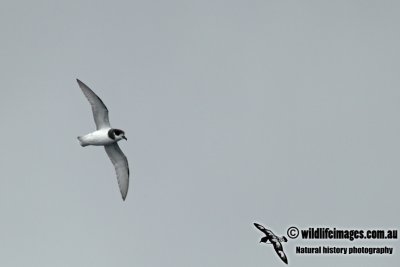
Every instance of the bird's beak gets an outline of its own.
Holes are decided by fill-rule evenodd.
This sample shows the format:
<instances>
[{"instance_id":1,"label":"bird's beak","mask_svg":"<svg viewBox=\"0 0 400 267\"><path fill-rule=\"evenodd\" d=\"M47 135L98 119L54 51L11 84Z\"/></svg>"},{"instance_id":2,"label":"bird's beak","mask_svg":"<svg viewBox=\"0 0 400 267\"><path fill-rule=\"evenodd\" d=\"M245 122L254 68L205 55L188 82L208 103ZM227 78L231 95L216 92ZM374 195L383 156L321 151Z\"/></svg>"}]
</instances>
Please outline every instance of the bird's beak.
<instances>
[{"instance_id":1,"label":"bird's beak","mask_svg":"<svg viewBox=\"0 0 400 267\"><path fill-rule=\"evenodd\" d=\"M127 139L124 135L122 138L126 140L127 140Z\"/></svg>"}]
</instances>

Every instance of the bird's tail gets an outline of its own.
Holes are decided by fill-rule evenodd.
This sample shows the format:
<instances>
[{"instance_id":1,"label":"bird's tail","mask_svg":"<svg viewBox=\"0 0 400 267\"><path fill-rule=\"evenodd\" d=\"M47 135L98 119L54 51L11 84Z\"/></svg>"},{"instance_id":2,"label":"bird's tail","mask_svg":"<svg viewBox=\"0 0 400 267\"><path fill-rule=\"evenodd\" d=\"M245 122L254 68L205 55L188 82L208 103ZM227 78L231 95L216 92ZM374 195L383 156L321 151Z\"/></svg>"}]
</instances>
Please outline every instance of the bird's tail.
<instances>
[{"instance_id":1,"label":"bird's tail","mask_svg":"<svg viewBox=\"0 0 400 267\"><path fill-rule=\"evenodd\" d=\"M78 136L77 138L81 146L84 147L88 145L86 144L85 144L82 136Z\"/></svg>"}]
</instances>

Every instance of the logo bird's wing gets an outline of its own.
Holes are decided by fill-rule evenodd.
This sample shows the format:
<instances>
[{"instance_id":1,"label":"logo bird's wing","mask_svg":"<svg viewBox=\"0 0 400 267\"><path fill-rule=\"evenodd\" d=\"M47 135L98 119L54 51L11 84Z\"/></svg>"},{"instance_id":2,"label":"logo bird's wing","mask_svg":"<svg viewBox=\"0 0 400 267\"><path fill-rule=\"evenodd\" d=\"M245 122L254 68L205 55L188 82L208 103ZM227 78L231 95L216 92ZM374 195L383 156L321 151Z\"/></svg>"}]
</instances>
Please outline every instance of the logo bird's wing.
<instances>
[{"instance_id":1,"label":"logo bird's wing","mask_svg":"<svg viewBox=\"0 0 400 267\"><path fill-rule=\"evenodd\" d=\"M278 255L284 263L288 264L288 260L283 250L283 249L282 245L278 242L277 242L273 244L275 250Z\"/></svg>"},{"instance_id":2,"label":"logo bird's wing","mask_svg":"<svg viewBox=\"0 0 400 267\"><path fill-rule=\"evenodd\" d=\"M254 223L255 227L264 233L267 234L268 229L267 229L263 226L257 223Z\"/></svg>"}]
</instances>

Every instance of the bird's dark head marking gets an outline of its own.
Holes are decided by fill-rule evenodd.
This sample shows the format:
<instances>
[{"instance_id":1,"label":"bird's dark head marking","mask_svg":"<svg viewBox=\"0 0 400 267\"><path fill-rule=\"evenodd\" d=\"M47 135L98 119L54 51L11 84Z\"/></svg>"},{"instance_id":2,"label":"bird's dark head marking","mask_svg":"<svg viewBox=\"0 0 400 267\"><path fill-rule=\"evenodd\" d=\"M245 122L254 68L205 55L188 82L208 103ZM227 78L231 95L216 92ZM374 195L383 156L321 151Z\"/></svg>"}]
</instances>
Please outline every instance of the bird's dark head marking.
<instances>
[{"instance_id":1,"label":"bird's dark head marking","mask_svg":"<svg viewBox=\"0 0 400 267\"><path fill-rule=\"evenodd\" d=\"M111 129L108 131L108 135L110 139L117 140L117 141L123 139L127 140L127 138L125 136L125 132L123 130L117 129Z\"/></svg>"}]
</instances>

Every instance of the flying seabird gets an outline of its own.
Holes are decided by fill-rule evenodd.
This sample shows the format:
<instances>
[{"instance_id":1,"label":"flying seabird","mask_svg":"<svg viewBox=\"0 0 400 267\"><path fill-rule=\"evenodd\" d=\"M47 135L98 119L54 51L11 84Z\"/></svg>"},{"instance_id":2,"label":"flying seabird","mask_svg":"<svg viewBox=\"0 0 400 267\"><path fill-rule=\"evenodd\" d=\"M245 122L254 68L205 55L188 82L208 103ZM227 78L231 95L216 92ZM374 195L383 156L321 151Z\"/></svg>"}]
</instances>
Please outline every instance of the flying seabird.
<instances>
[{"instance_id":1,"label":"flying seabird","mask_svg":"<svg viewBox=\"0 0 400 267\"><path fill-rule=\"evenodd\" d=\"M288 261L286 256L283 250L283 246L282 246L281 242L287 242L287 240L285 236L280 237L276 236L271 230L267 229L261 225L257 223L254 223L257 229L258 229L264 233L266 235L260 241L260 243L272 244L273 245L276 252L281 259L281 260L287 264L288 264ZM271 243L266 243L269 241Z\"/></svg>"},{"instance_id":2,"label":"flying seabird","mask_svg":"<svg viewBox=\"0 0 400 267\"><path fill-rule=\"evenodd\" d=\"M79 136L77 137L82 147L90 145L99 146L103 146L115 169L119 187L123 200L127 199L126 198L129 185L129 168L127 159L118 145L117 142L123 139L127 140L124 131L116 128L111 128L107 108L103 102L90 88L78 79L77 80L78 84L86 98L87 98L91 106L96 126L96 131L83 136Z\"/></svg>"}]
</instances>

